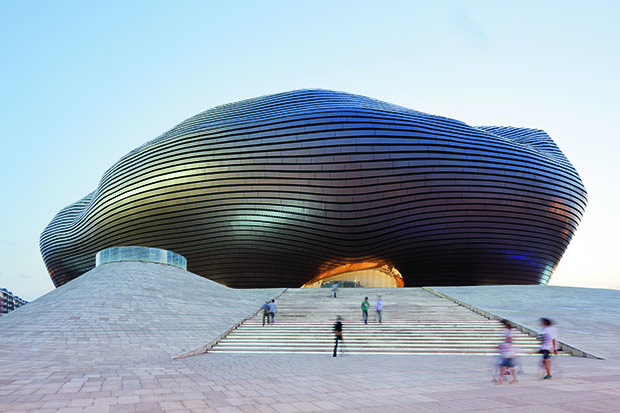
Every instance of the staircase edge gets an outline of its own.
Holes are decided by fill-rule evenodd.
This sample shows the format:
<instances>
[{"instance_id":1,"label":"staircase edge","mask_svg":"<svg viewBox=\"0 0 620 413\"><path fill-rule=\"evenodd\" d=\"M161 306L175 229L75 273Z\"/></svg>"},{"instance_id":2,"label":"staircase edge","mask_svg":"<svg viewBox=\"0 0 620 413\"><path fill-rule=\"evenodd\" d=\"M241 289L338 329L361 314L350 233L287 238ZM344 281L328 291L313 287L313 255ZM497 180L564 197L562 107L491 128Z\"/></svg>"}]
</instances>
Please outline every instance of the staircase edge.
<instances>
[{"instance_id":1,"label":"staircase edge","mask_svg":"<svg viewBox=\"0 0 620 413\"><path fill-rule=\"evenodd\" d=\"M537 338L538 336L538 332L531 329L516 322L497 315L467 303L429 287L422 287L422 289L432 294L456 303L456 304L484 317L491 320L506 321L514 328L532 337ZM582 350L576 347L559 340L560 350L570 353L572 356L604 360L604 358Z\"/></svg>"},{"instance_id":2,"label":"staircase edge","mask_svg":"<svg viewBox=\"0 0 620 413\"><path fill-rule=\"evenodd\" d=\"M206 344L188 352L173 357L173 360L181 359L207 353L216 345L233 331L240 327L243 323L252 318L263 309L259 307L260 308L250 314L240 321L236 323L231 327L211 341ZM285 288L273 297L273 299L276 299L283 295L289 288Z\"/></svg>"}]
</instances>

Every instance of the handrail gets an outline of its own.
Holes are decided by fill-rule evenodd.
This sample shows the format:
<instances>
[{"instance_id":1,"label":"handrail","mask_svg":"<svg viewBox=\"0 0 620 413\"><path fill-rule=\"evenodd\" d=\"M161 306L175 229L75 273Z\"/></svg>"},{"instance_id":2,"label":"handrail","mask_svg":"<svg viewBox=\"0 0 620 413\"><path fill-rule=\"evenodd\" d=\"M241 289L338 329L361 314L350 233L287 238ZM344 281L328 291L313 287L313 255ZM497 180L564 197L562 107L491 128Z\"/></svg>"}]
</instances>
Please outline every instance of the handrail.
<instances>
[{"instance_id":1,"label":"handrail","mask_svg":"<svg viewBox=\"0 0 620 413\"><path fill-rule=\"evenodd\" d=\"M201 354L207 353L222 340L233 331L240 327L243 323L252 318L261 311L262 311L262 307L260 308L244 318L244 319L236 323L231 327L217 337L206 344L188 352L173 357L174 360L195 356ZM277 299L286 292L289 288L284 288L281 292L274 296L273 299Z\"/></svg>"},{"instance_id":2,"label":"handrail","mask_svg":"<svg viewBox=\"0 0 620 413\"><path fill-rule=\"evenodd\" d=\"M433 289L429 287L421 287L426 291L437 296L451 301L471 311L491 320L504 320L510 324L514 328L532 337L538 338L538 332L522 325L516 322L486 311L457 299L446 294ZM557 340L560 347L560 349L577 357L591 358L603 360L603 358L577 348L562 341Z\"/></svg>"}]
</instances>

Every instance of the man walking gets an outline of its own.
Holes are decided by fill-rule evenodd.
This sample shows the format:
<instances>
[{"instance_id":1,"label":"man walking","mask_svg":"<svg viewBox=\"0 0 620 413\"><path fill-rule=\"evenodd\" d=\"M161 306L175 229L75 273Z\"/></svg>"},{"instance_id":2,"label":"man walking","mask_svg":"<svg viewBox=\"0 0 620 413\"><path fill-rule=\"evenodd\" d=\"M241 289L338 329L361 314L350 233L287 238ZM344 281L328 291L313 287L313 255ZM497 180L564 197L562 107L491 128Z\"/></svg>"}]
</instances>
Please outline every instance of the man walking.
<instances>
[{"instance_id":1,"label":"man walking","mask_svg":"<svg viewBox=\"0 0 620 413\"><path fill-rule=\"evenodd\" d=\"M375 304L378 317L378 321L381 325L382 321L382 316L383 306L382 297L380 296L378 296Z\"/></svg>"},{"instance_id":2,"label":"man walking","mask_svg":"<svg viewBox=\"0 0 620 413\"><path fill-rule=\"evenodd\" d=\"M338 282L334 282L334 283L331 288L333 296L333 298L336 298L337 296L338 286Z\"/></svg>"},{"instance_id":3,"label":"man walking","mask_svg":"<svg viewBox=\"0 0 620 413\"><path fill-rule=\"evenodd\" d=\"M268 325L269 323L269 319L270 315L269 312L270 302L268 301L263 305L262 309L263 313L262 326L265 326L265 322L267 322Z\"/></svg>"},{"instance_id":4,"label":"man walking","mask_svg":"<svg viewBox=\"0 0 620 413\"><path fill-rule=\"evenodd\" d=\"M275 320L275 315L277 312L277 307L275 301L275 299L273 299L272 299L270 304L269 302L269 313L271 320L271 324L274 324Z\"/></svg>"},{"instance_id":5,"label":"man walking","mask_svg":"<svg viewBox=\"0 0 620 413\"><path fill-rule=\"evenodd\" d=\"M343 341L342 328L342 317L338 315L336 318L336 321L334 325L332 330L335 336L335 344L333 352L333 357L337 357L338 342Z\"/></svg>"},{"instance_id":6,"label":"man walking","mask_svg":"<svg viewBox=\"0 0 620 413\"><path fill-rule=\"evenodd\" d=\"M364 324L367 324L368 318L368 311L370 304L368 300L368 297L365 297L363 302L361 304L362 313L363 317Z\"/></svg>"}]
</instances>

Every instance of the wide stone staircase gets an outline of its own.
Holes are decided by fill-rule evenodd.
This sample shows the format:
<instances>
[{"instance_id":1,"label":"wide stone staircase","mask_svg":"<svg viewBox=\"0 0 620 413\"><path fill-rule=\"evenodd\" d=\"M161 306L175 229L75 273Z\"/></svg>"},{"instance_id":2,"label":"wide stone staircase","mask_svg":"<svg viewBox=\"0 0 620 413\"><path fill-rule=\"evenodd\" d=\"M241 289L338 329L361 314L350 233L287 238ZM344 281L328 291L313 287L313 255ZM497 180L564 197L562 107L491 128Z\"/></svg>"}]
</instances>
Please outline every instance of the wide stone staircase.
<instances>
[{"instance_id":1,"label":"wide stone staircase","mask_svg":"<svg viewBox=\"0 0 620 413\"><path fill-rule=\"evenodd\" d=\"M503 327L499 322L486 319L448 300L434 295L421 288L358 289L340 289L337 298L332 298L329 289L290 289L277 299L278 313L274 324L262 326L262 311L239 326L212 348L209 352L248 353L268 352L277 353L330 353L334 343L332 327L338 314L343 318L344 352L351 354L363 353L386 354L471 354L482 355L497 354L497 347L503 336ZM535 353L538 348L538 341L514 329L514 343L522 354ZM363 324L360 305L366 295L371 303L368 326ZM379 325L374 305L378 295L382 296L384 304L383 322Z\"/></svg>"}]
</instances>

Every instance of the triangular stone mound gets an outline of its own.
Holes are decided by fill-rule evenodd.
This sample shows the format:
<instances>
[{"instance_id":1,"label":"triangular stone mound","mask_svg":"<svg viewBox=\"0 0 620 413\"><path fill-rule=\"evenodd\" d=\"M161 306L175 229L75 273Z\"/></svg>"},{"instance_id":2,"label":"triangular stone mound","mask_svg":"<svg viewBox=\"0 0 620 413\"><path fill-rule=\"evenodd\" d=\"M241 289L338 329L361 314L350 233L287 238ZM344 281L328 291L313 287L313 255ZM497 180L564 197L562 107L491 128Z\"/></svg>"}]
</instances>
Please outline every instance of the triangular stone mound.
<instances>
[{"instance_id":1,"label":"triangular stone mound","mask_svg":"<svg viewBox=\"0 0 620 413\"><path fill-rule=\"evenodd\" d=\"M174 356L209 342L258 309L268 299L279 293L282 289L246 290L235 290L175 267L159 264L135 262L105 264L93 270L0 319L1 330L12 332L2 340L3 351L14 352L13 360L44 359L52 363L80 362L86 365L118 361L127 362L145 358Z\"/></svg>"}]
</instances>

